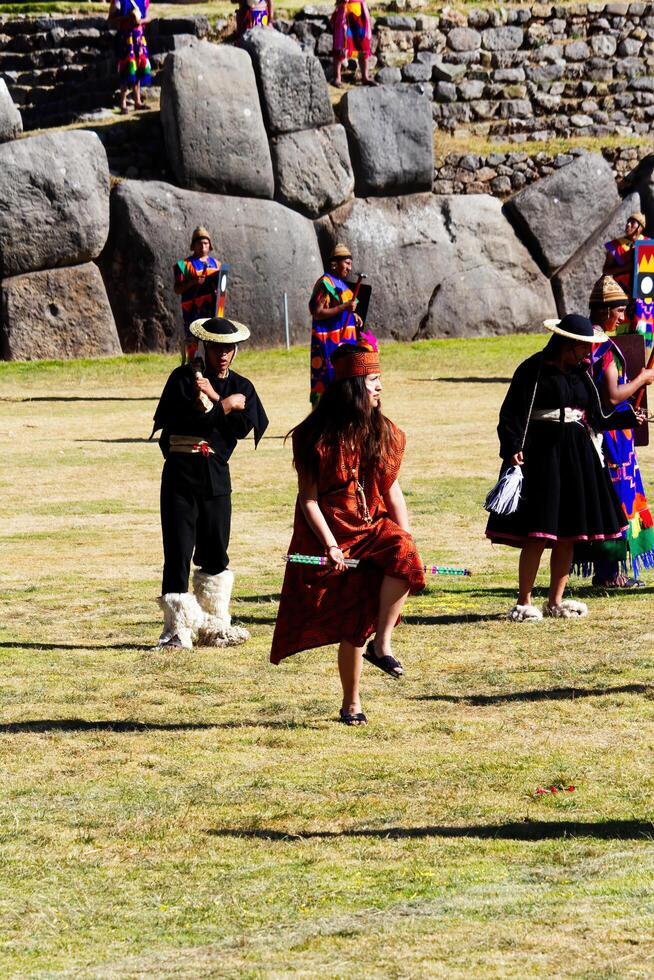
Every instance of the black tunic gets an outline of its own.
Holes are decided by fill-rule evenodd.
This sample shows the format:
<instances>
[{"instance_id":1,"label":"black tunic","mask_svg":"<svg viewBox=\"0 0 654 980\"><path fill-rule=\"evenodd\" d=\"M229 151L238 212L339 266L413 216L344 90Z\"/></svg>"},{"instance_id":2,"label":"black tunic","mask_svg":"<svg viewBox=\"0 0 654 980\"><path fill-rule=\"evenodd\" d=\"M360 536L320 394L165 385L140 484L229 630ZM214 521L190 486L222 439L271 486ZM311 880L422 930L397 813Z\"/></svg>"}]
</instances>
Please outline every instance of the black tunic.
<instances>
[{"instance_id":1,"label":"black tunic","mask_svg":"<svg viewBox=\"0 0 654 980\"><path fill-rule=\"evenodd\" d=\"M194 369L189 365L183 365L172 372L162 393L154 418L153 432L163 429L159 444L166 461L165 467L170 477L201 494L213 496L230 493L231 486L228 462L238 441L254 430L255 448L268 426L268 419L252 383L244 377L231 370L225 380L210 374L206 376L221 399L237 393L246 395L246 409L225 414L220 401L206 414L195 408L197 394ZM169 453L170 435L190 435L203 437L214 449L214 454L205 456L201 454Z\"/></svg>"},{"instance_id":2,"label":"black tunic","mask_svg":"<svg viewBox=\"0 0 654 980\"><path fill-rule=\"evenodd\" d=\"M207 574L218 574L227 568L231 518L231 487L229 460L238 440L243 439L254 429L255 447L267 428L268 419L254 388L249 380L231 370L223 380L212 374L206 375L221 399L240 392L246 399L245 409L225 414L220 401L207 413L196 408L197 393L194 367L186 365L174 370L167 381L154 417L154 432L163 429L159 444L166 461L163 468L160 500L164 558L162 594L187 592L191 559ZM201 437L214 449L213 454L170 452L170 438L174 435Z\"/></svg>"},{"instance_id":3,"label":"black tunic","mask_svg":"<svg viewBox=\"0 0 654 980\"><path fill-rule=\"evenodd\" d=\"M501 411L499 431L504 461L502 472L509 465L511 456L520 451L524 439L523 491L517 510L511 515L490 514L486 534L492 541L520 547L530 538L542 539L550 547L559 540L576 541L602 540L620 537L624 526L624 516L608 475L593 444L586 422L539 421L530 418L524 438L525 425L524 408L533 399L533 410L579 408L598 427L608 427L609 417L603 415L596 392L583 366L564 372L552 364L545 363L540 354L540 361L525 372L526 361L518 370ZM534 378L535 386L531 390L526 378Z\"/></svg>"}]
</instances>

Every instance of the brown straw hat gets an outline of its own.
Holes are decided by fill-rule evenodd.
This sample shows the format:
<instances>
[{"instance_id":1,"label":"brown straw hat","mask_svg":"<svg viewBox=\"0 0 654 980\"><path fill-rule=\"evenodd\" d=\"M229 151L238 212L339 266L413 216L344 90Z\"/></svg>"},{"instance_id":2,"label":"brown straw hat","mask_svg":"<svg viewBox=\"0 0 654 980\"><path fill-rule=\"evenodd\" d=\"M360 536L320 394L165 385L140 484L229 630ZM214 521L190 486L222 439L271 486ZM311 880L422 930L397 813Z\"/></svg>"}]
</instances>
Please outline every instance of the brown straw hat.
<instances>
[{"instance_id":1,"label":"brown straw hat","mask_svg":"<svg viewBox=\"0 0 654 980\"><path fill-rule=\"evenodd\" d=\"M643 230L646 225L646 218L644 214L640 212L634 212L629 216L628 221L637 221Z\"/></svg>"},{"instance_id":2,"label":"brown straw hat","mask_svg":"<svg viewBox=\"0 0 654 980\"><path fill-rule=\"evenodd\" d=\"M213 248L210 232L203 226L197 226L192 233L191 244L192 249L196 241L196 240L204 238L208 239L210 248L211 251Z\"/></svg>"},{"instance_id":3,"label":"brown straw hat","mask_svg":"<svg viewBox=\"0 0 654 980\"><path fill-rule=\"evenodd\" d=\"M352 258L352 253L346 245L341 243L337 243L334 248L330 256L330 260L336 260L346 258Z\"/></svg>"},{"instance_id":4,"label":"brown straw hat","mask_svg":"<svg viewBox=\"0 0 654 980\"><path fill-rule=\"evenodd\" d=\"M627 295L615 279L607 274L599 278L594 285L589 300L589 305L591 308L596 307L603 307L614 308L628 305L629 299Z\"/></svg>"}]
</instances>

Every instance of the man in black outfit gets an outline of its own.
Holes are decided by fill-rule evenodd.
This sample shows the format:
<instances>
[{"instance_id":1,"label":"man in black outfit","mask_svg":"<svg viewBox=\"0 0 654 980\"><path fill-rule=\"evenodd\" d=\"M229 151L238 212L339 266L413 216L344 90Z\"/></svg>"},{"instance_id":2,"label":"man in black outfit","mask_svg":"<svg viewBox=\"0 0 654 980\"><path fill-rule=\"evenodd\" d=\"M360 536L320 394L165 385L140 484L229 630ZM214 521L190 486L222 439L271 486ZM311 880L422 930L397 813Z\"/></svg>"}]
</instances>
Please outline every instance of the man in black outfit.
<instances>
[{"instance_id":1,"label":"man in black outfit","mask_svg":"<svg viewBox=\"0 0 654 980\"><path fill-rule=\"evenodd\" d=\"M201 359L174 369L165 386L154 417L154 432L162 428L159 444L165 459L161 487L161 517L164 553L162 594L158 601L164 613L164 627L158 646L192 648L194 638L202 645L225 646L244 642L250 636L245 629L231 625L229 606L233 583L227 551L231 524L231 486L228 462L237 442L254 429L255 448L268 426L267 416L251 382L230 369L239 343L251 336L248 327L222 317L193 321L189 331L205 345L206 373ZM197 566L193 575L193 595L188 591L191 557Z\"/></svg>"}]
</instances>

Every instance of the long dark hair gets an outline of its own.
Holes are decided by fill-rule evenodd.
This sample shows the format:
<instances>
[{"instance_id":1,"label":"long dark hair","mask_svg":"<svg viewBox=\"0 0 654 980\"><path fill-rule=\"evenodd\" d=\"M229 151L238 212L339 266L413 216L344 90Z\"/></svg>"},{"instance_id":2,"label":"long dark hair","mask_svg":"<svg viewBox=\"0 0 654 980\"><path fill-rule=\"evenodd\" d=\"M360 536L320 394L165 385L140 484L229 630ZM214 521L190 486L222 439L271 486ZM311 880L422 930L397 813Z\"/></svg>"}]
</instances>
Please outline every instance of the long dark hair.
<instances>
[{"instance_id":1,"label":"long dark hair","mask_svg":"<svg viewBox=\"0 0 654 980\"><path fill-rule=\"evenodd\" d=\"M317 479L320 459L315 447L320 443L332 465L336 465L341 447L353 447L359 454L361 472L374 461L382 470L394 447L393 431L389 422L379 408L371 405L363 376L330 382L313 411L287 434L294 437L294 465L299 474Z\"/></svg>"}]
</instances>

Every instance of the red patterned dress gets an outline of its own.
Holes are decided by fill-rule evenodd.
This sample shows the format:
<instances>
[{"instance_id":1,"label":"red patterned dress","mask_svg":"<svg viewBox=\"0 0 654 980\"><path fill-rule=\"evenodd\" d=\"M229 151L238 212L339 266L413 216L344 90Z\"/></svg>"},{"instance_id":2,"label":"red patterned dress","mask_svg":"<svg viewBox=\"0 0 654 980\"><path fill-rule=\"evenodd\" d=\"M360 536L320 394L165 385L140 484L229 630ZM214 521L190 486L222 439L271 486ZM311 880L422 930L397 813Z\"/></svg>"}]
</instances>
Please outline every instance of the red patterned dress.
<instances>
[{"instance_id":1,"label":"red patterned dress","mask_svg":"<svg viewBox=\"0 0 654 980\"><path fill-rule=\"evenodd\" d=\"M411 595L417 593L425 586L423 565L412 537L389 517L384 498L397 478L404 452L406 438L403 432L391 423L394 449L382 466L378 462L361 473L358 454L341 448L336 466L320 443L316 448L319 461L318 486L318 504L346 558L360 559L360 566L338 574L330 568L295 564L287 564L270 658L275 665L288 656L306 649L347 641L358 647L362 647L376 628L381 583L385 575L406 580ZM318 555L323 553L323 547L305 518L298 500L295 511L294 530L288 552ZM370 520L366 521L361 495L357 490L357 483L362 484Z\"/></svg>"}]
</instances>

